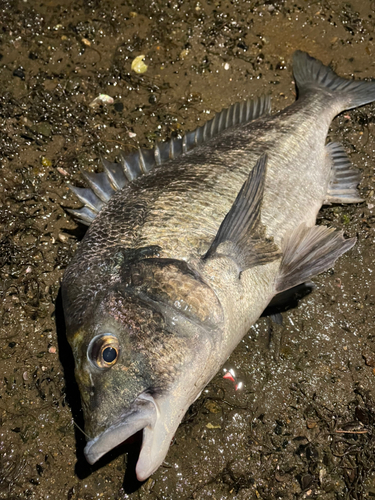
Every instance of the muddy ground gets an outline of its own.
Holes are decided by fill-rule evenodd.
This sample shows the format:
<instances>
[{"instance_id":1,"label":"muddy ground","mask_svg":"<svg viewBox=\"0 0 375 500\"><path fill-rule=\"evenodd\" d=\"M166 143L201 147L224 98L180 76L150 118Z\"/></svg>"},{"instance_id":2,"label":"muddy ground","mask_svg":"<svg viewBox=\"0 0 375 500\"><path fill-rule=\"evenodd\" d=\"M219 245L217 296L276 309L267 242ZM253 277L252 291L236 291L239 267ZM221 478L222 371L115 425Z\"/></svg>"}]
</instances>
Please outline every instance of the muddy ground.
<instances>
[{"instance_id":1,"label":"muddy ground","mask_svg":"<svg viewBox=\"0 0 375 500\"><path fill-rule=\"evenodd\" d=\"M250 96L271 93L274 111L294 102L295 94L290 62L293 51L301 48L333 66L340 75L358 78L375 77L375 3L370 1L190 1L15 1L0 1L0 139L1 143L0 218L1 315L0 320L1 374L0 389L0 499L239 499L375 499L375 387L374 276L375 198L374 192L375 104L341 114L332 125L330 139L342 142L353 163L364 172L360 190L365 202L359 205L326 207L321 211L319 222L343 229L348 236L358 236L358 245L339 260L333 269L314 280L318 288L295 309L284 314L284 325L272 324L267 317L257 322L224 366L234 369L244 388L236 392L220 371L185 417L162 467L142 485L133 478L138 444L129 444L90 468L83 458L84 437L78 427L83 426L70 351L66 341L59 289L61 277L85 232L65 210L79 205L67 188L67 182L83 186L79 169L100 170L100 154L113 161L120 150L131 151L197 127L222 108ZM131 71L131 60L144 53L148 70L141 75ZM114 103L90 108L90 104L101 92L114 98Z\"/></svg>"}]
</instances>

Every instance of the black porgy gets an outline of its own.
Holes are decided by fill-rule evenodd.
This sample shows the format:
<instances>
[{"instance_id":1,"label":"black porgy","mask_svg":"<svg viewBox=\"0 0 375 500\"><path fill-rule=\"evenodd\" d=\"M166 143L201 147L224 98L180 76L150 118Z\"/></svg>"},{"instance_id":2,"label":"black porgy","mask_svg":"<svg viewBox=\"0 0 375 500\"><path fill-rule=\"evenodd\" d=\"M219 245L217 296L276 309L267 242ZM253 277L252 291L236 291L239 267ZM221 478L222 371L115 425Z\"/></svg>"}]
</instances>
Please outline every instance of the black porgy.
<instances>
[{"instance_id":1,"label":"black porgy","mask_svg":"<svg viewBox=\"0 0 375 500\"><path fill-rule=\"evenodd\" d=\"M355 244L355 239L345 239L341 231L315 225L318 212L324 203L361 203L357 188L360 179L358 171L352 168L342 146L337 143L326 144L327 133L332 120L339 112L375 101L375 82L345 80L304 52L297 51L293 57L293 70L298 92L296 102L277 114L271 115L269 96L234 105L218 114L206 124L178 139L121 158L120 164L103 161L105 173L84 175L91 189L72 188L85 207L72 211L78 219L90 226L63 278L62 291L68 338L74 354L76 378L80 389L88 442L85 449L87 460L92 463L135 433L142 430L143 442L136 468L138 480L144 480L161 465L184 414L270 303L275 305L315 275L333 266L336 259Z\"/></svg>"}]
</instances>

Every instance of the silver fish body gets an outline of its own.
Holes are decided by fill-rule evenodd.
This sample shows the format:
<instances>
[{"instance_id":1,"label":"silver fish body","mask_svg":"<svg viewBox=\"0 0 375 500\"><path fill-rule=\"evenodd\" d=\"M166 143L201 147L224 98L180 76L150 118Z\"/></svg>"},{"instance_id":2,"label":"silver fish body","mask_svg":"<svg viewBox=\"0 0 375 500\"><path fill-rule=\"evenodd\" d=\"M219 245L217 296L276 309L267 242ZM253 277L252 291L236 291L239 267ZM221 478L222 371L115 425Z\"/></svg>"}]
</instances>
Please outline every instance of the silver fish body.
<instances>
[{"instance_id":1,"label":"silver fish body","mask_svg":"<svg viewBox=\"0 0 375 500\"><path fill-rule=\"evenodd\" d=\"M169 160L164 146L138 155L136 164L139 171L132 180L131 160L124 159L121 170L114 164L104 164L108 177L88 180L94 192L77 192L86 205L78 215L87 221L94 219L63 279L62 290L68 337L76 360L76 377L80 388L87 432L90 437L85 453L91 464L133 434L143 428L143 442L137 466L137 477L144 480L159 467L166 455L172 438L186 411L268 305L276 297L332 266L337 257L352 247L355 241L343 238L341 232L315 225L317 213L324 203L353 203L361 201L356 190L359 178L339 144L325 145L329 124L339 112L375 100L375 83L343 80L320 62L301 52L294 55L294 72L299 92L298 101L275 115L269 115L269 100L265 98L218 114L208 127L186 135L181 143L169 143Z\"/></svg>"}]
</instances>

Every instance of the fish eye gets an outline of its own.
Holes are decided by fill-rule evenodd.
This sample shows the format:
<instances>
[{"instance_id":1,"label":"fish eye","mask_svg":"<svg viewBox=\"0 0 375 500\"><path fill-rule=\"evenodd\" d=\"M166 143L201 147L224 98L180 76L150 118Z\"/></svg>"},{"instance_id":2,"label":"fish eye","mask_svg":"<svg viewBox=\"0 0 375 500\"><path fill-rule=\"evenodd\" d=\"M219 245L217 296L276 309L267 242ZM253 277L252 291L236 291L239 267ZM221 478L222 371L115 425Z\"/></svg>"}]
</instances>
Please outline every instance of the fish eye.
<instances>
[{"instance_id":1,"label":"fish eye","mask_svg":"<svg viewBox=\"0 0 375 500\"><path fill-rule=\"evenodd\" d=\"M102 335L95 337L90 343L88 350L88 358L93 364L99 368L103 369L107 369L112 367L118 361L120 350L119 342L116 336L109 334L102 334Z\"/></svg>"}]
</instances>

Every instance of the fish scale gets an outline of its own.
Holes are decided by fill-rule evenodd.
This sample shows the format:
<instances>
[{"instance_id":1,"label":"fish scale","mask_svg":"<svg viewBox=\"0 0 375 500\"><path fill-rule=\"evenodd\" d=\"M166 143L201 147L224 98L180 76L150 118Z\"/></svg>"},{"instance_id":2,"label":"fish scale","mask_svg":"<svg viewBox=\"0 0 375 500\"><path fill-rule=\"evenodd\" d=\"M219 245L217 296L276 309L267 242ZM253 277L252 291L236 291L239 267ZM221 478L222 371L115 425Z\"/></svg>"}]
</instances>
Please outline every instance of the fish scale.
<instances>
[{"instance_id":1,"label":"fish scale","mask_svg":"<svg viewBox=\"0 0 375 500\"><path fill-rule=\"evenodd\" d=\"M80 220L90 226L63 278L62 293L68 340L72 347L76 365L75 374L82 398L87 438L86 459L92 463L141 429L143 440L136 471L139 480L145 480L162 464L172 439L185 413L250 328L266 310L285 310L288 299L295 301L313 287L309 278L332 267L339 256L352 248L356 239L345 239L341 231L315 224L317 214L323 203L361 203L357 188L360 179L339 143L325 144L330 122L338 112L375 101L375 83L346 80L304 52L297 51L293 58L293 69L298 91L298 101L271 117L268 97L234 105L218 114L203 126L176 139L130 155L122 155L120 164L103 161L105 173L84 175L91 189L71 187L85 206L72 212Z\"/></svg>"}]
</instances>

